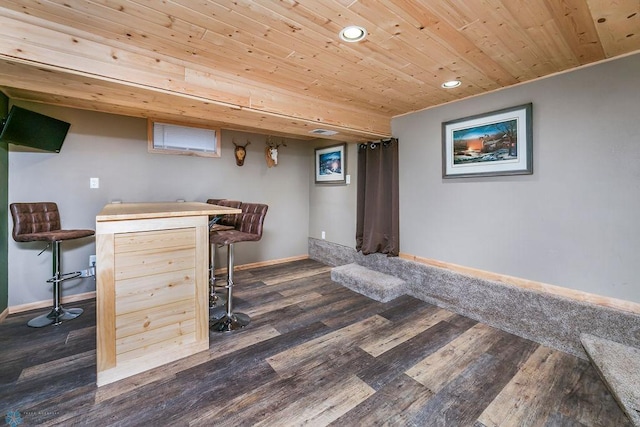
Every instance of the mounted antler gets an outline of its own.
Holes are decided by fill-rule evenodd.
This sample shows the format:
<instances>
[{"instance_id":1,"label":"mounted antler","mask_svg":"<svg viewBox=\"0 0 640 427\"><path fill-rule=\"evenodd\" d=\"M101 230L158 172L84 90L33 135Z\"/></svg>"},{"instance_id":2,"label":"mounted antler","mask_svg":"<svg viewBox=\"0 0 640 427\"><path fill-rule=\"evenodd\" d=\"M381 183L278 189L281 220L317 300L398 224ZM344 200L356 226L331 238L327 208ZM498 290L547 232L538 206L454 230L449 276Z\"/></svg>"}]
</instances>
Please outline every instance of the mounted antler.
<instances>
[{"instance_id":1,"label":"mounted antler","mask_svg":"<svg viewBox=\"0 0 640 427\"><path fill-rule=\"evenodd\" d=\"M251 142L247 140L247 142L244 146L236 144L234 138L232 138L232 143L234 144L235 148L234 153L236 161L237 166L243 166L246 155L246 148L250 143Z\"/></svg>"},{"instance_id":2,"label":"mounted antler","mask_svg":"<svg viewBox=\"0 0 640 427\"><path fill-rule=\"evenodd\" d=\"M280 142L275 142L273 141L273 137L269 135L268 137L267 135L266 143L268 147L278 149L278 147L283 146L287 146L283 137Z\"/></svg>"},{"instance_id":3,"label":"mounted antler","mask_svg":"<svg viewBox=\"0 0 640 427\"><path fill-rule=\"evenodd\" d=\"M267 164L269 168L277 165L278 147L282 146L286 146L285 142L283 137L280 143L272 141L272 136L267 136L266 142L265 153L265 157Z\"/></svg>"}]
</instances>

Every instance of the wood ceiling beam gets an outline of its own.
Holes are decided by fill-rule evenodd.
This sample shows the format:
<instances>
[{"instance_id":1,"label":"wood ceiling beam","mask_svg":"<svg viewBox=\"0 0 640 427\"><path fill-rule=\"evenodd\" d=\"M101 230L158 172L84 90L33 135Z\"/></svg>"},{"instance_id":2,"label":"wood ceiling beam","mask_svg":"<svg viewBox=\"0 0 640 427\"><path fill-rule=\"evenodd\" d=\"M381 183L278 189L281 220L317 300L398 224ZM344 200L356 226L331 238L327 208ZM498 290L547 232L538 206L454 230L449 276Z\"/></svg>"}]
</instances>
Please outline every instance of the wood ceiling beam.
<instances>
[{"instance_id":1,"label":"wood ceiling beam","mask_svg":"<svg viewBox=\"0 0 640 427\"><path fill-rule=\"evenodd\" d=\"M33 67L36 75L43 69L57 76L41 88L42 93L52 92L62 87L68 90L70 86L64 84L65 78L89 86L102 86L93 92L94 103L116 104L120 102L126 104L129 100L121 98L114 86L121 85L137 96L148 99L153 92L164 99L171 97L177 98L168 104L179 105L190 102L210 106L200 113L193 105L189 110L194 117L201 118L212 109L237 112L224 115L222 120L230 125L245 126L247 121L276 126L268 130L281 132L282 123L289 123L286 127L302 137L307 137L309 130L320 128L338 131L349 139L368 140L390 137L390 115L359 109L260 84L252 84L236 77L215 72L207 72L153 53L120 49L90 39L64 33L0 15L0 59L22 65L21 70L28 73L27 66ZM8 77L1 84L11 88L20 77L15 78ZM149 105L149 111L157 107ZM79 91L74 93L81 99ZM12 68L5 68L8 73Z\"/></svg>"},{"instance_id":2,"label":"wood ceiling beam","mask_svg":"<svg viewBox=\"0 0 640 427\"><path fill-rule=\"evenodd\" d=\"M0 54L0 86L10 98L19 99L116 114L160 120L182 121L186 124L198 124L263 133L300 139L313 139L319 137L309 132L319 127L340 132L334 136L321 137L348 142L356 142L379 139L384 136L372 136L371 133L332 126L321 126L315 122L294 119L280 115L233 107L223 103L211 102L196 96L184 95L177 96L171 92L152 90L138 86L130 86L101 79L94 79L88 76L75 75L44 67L35 67L31 64L5 60Z\"/></svg>"}]
</instances>

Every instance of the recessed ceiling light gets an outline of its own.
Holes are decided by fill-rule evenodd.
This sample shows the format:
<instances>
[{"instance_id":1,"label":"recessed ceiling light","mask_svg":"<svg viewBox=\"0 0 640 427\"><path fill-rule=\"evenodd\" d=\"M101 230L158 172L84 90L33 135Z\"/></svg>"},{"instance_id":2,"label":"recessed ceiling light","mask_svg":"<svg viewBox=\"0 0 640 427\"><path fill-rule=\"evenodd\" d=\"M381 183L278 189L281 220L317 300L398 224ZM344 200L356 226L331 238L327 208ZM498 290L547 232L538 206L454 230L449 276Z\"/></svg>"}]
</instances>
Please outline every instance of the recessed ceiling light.
<instances>
[{"instance_id":1,"label":"recessed ceiling light","mask_svg":"<svg viewBox=\"0 0 640 427\"><path fill-rule=\"evenodd\" d=\"M441 88L449 89L457 87L461 85L461 81L459 80L452 80L446 82L441 85L443 87Z\"/></svg>"},{"instance_id":2,"label":"recessed ceiling light","mask_svg":"<svg viewBox=\"0 0 640 427\"><path fill-rule=\"evenodd\" d=\"M357 42L362 40L366 37L367 33L366 29L362 27L353 25L352 26L348 26L342 29L339 34L340 38L344 41L349 42Z\"/></svg>"}]
</instances>

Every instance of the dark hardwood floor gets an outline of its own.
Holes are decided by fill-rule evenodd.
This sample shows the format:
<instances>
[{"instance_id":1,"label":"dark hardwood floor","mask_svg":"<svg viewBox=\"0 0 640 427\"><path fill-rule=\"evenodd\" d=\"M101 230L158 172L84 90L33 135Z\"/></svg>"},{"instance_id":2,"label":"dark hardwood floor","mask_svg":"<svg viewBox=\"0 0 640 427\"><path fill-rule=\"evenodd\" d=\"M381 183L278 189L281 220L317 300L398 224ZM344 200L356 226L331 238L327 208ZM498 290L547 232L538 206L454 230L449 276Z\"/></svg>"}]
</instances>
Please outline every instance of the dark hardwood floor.
<instances>
[{"instance_id":1,"label":"dark hardwood floor","mask_svg":"<svg viewBox=\"0 0 640 427\"><path fill-rule=\"evenodd\" d=\"M95 385L95 300L70 305L86 309L81 317L58 326L32 330L25 324L35 313L12 314L0 326L0 413L18 417L23 425L163 426L168 425L225 426L271 425L354 426L386 425L403 426L625 426L630 424L588 362L405 296L388 303L379 303L330 281L330 267L306 260L236 272L235 306L252 317L251 325L240 331L211 334L210 350L98 389Z\"/></svg>"}]
</instances>

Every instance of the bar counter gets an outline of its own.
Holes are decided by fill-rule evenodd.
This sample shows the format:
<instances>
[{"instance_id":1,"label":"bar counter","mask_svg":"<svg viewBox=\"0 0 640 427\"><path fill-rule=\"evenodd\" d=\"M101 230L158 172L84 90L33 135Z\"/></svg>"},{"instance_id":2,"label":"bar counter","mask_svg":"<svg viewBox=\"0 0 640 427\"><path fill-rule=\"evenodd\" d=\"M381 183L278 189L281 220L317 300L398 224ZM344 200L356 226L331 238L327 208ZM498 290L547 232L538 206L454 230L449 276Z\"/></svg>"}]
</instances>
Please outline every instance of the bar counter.
<instances>
[{"instance_id":1,"label":"bar counter","mask_svg":"<svg viewBox=\"0 0 640 427\"><path fill-rule=\"evenodd\" d=\"M97 385L101 386L208 349L209 345L208 290L209 216L240 213L239 209L194 202L184 203L163 202L159 203L127 203L106 205L96 218L96 286L97 366Z\"/></svg>"}]
</instances>

